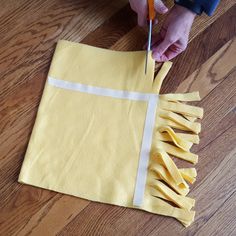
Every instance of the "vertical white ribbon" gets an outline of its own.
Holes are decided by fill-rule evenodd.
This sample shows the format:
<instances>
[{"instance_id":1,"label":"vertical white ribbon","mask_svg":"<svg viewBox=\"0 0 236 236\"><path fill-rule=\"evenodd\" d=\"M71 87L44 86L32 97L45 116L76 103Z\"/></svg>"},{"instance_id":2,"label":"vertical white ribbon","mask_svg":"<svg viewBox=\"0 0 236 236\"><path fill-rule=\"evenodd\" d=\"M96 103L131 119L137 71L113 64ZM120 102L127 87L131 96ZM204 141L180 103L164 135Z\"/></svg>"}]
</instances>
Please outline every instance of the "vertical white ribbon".
<instances>
[{"instance_id":1,"label":"vertical white ribbon","mask_svg":"<svg viewBox=\"0 0 236 236\"><path fill-rule=\"evenodd\" d=\"M158 101L158 95L151 95L149 99L148 104L144 129L142 142L140 156L137 174L136 180L135 193L134 191L133 205L139 207L142 205L145 191L145 187L147 178L148 167L150 156L151 144L152 146L153 130L155 125L156 113L156 109Z\"/></svg>"}]
</instances>

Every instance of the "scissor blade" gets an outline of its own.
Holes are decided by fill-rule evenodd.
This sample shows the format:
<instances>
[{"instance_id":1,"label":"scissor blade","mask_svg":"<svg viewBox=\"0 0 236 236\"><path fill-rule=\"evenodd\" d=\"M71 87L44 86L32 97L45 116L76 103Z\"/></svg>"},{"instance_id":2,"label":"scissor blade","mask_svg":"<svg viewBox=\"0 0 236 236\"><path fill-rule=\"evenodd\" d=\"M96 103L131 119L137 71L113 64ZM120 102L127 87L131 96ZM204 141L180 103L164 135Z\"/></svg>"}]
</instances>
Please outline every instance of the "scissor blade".
<instances>
[{"instance_id":1,"label":"scissor blade","mask_svg":"<svg viewBox=\"0 0 236 236\"><path fill-rule=\"evenodd\" d=\"M151 49L151 43L152 29L152 20L149 20L149 27L148 40L148 44L146 54L145 69L145 75L147 71L148 58L148 55Z\"/></svg>"}]
</instances>

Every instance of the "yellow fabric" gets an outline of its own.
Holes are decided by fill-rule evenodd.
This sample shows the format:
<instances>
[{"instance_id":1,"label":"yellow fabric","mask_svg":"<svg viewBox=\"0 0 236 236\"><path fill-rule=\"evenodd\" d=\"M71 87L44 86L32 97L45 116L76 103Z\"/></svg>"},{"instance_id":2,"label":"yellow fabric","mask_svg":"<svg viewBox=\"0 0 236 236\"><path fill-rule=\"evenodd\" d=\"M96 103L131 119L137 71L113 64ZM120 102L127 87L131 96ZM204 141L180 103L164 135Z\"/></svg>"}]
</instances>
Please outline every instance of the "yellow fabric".
<instances>
[{"instance_id":1,"label":"yellow fabric","mask_svg":"<svg viewBox=\"0 0 236 236\"><path fill-rule=\"evenodd\" d=\"M196 169L194 168L183 168L179 170L183 178L187 181L192 184L196 181L196 175L197 177Z\"/></svg>"},{"instance_id":2,"label":"yellow fabric","mask_svg":"<svg viewBox=\"0 0 236 236\"><path fill-rule=\"evenodd\" d=\"M175 144L177 146L185 151L189 151L192 145L192 143L183 139L180 134L175 133L173 129L167 126L164 126L160 128L159 131L162 135L162 132L166 132L170 135L169 136L171 139Z\"/></svg>"},{"instance_id":3,"label":"yellow fabric","mask_svg":"<svg viewBox=\"0 0 236 236\"><path fill-rule=\"evenodd\" d=\"M191 145L199 142L200 123L194 121L197 117L202 119L203 109L181 103L181 101L194 101L200 99L198 93L160 95L156 116L156 123L152 136L153 140L150 152L150 159L143 203L140 207L134 206L133 201L145 122L148 105L147 101L138 101L101 96L64 89L53 86L47 80L40 105L19 178L19 182L95 201L142 209L154 213L174 217L187 227L193 221L195 212L190 209L194 206L194 200L186 196L190 189L186 182L193 183L196 177L195 168L186 168L178 169L174 161L167 153L193 163L197 162L198 156L190 152ZM149 53L147 75L144 74L145 52L117 52L62 40L58 42L49 72L49 76L60 80L103 88L126 91L153 94L158 94L162 83L171 66L171 62L165 62L154 81L154 62ZM183 130L192 133L181 133L173 129ZM171 200L175 207L167 202Z\"/></svg>"},{"instance_id":4,"label":"yellow fabric","mask_svg":"<svg viewBox=\"0 0 236 236\"><path fill-rule=\"evenodd\" d=\"M155 154L152 155L157 158L157 162L164 166L168 171L175 182L176 184L180 186L181 184L184 188L185 184L185 183L181 174L176 166L174 162L167 153L161 150L157 150L159 151Z\"/></svg>"},{"instance_id":5,"label":"yellow fabric","mask_svg":"<svg viewBox=\"0 0 236 236\"><path fill-rule=\"evenodd\" d=\"M173 179L167 169L162 166L164 165L160 165L154 164L150 167L151 172L150 170L149 175L149 179L157 179L165 181L169 185L177 192L181 195L182 195L186 196L189 192L189 186L185 184L186 185L180 185L176 184L175 180Z\"/></svg>"},{"instance_id":6,"label":"yellow fabric","mask_svg":"<svg viewBox=\"0 0 236 236\"><path fill-rule=\"evenodd\" d=\"M200 97L198 92L191 92L193 93L177 94L178 93L174 94L164 94L160 95L160 99L163 99L169 101L200 101Z\"/></svg>"},{"instance_id":7,"label":"yellow fabric","mask_svg":"<svg viewBox=\"0 0 236 236\"><path fill-rule=\"evenodd\" d=\"M171 190L172 189L168 187L160 181L158 180L153 183L154 189L152 189L153 193L151 194L155 195L159 193L160 191L163 195L164 193L164 199L174 202L177 205L182 208L189 210L194 206L195 202L194 200L185 196L178 195L175 191Z\"/></svg>"}]
</instances>

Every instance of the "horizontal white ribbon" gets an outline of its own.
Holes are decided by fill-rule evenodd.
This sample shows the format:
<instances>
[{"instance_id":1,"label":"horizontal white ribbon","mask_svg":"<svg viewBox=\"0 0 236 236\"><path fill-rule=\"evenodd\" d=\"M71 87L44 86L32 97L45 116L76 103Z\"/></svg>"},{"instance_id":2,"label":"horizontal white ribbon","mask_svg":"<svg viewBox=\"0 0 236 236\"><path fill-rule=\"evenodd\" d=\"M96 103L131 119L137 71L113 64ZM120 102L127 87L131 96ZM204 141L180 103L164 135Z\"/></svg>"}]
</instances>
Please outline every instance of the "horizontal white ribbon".
<instances>
[{"instance_id":1,"label":"horizontal white ribbon","mask_svg":"<svg viewBox=\"0 0 236 236\"><path fill-rule=\"evenodd\" d=\"M125 99L137 101L144 101L148 102L148 104L145 122L143 135L140 154L139 162L136 180L135 189L133 200L133 205L139 207L142 205L144 196L147 174L149 160L152 141L152 138L155 121L156 114L156 110L158 99L158 95L149 93L132 92L123 90L118 90L99 87L82 84L53 78L49 76L48 79L48 83L53 86L64 89L70 90L101 96L105 96L120 99Z\"/></svg>"}]
</instances>

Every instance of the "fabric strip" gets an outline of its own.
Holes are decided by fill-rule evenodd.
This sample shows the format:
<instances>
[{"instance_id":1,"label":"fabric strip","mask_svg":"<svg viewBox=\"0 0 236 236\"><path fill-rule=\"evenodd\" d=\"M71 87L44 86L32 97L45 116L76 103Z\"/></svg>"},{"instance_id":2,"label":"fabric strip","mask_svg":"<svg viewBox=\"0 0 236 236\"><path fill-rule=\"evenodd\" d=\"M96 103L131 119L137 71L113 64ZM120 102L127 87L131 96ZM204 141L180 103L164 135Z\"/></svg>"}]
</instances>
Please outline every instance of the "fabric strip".
<instances>
[{"instance_id":1,"label":"fabric strip","mask_svg":"<svg viewBox=\"0 0 236 236\"><path fill-rule=\"evenodd\" d=\"M132 92L128 91L111 89L87 85L58 79L53 78L49 76L48 79L48 83L53 86L64 89L70 90L101 96L105 96L120 99L125 99L137 101L144 101L148 102L148 104L145 122L143 135L139 161L135 189L133 201L133 205L139 207L142 205L144 196L147 175L152 139L153 131L155 122L157 102L158 102L158 95L149 93Z\"/></svg>"}]
</instances>

